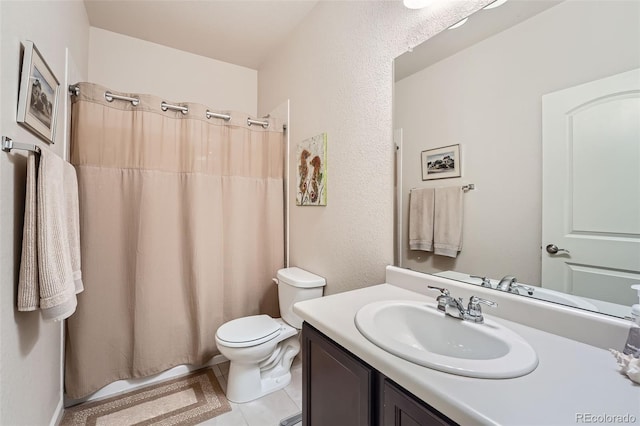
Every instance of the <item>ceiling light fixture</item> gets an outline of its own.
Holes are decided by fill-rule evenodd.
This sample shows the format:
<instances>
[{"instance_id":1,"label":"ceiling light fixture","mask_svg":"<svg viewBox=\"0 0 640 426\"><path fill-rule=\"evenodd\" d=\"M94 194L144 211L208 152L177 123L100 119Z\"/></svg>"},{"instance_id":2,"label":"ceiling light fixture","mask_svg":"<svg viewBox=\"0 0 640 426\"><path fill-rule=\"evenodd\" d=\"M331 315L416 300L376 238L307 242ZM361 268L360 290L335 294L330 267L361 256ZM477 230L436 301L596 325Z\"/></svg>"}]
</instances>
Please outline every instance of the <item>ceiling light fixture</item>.
<instances>
[{"instance_id":1,"label":"ceiling light fixture","mask_svg":"<svg viewBox=\"0 0 640 426\"><path fill-rule=\"evenodd\" d=\"M404 6L410 9L421 9L427 6L430 2L430 0L403 0L403 2Z\"/></svg>"},{"instance_id":2,"label":"ceiling light fixture","mask_svg":"<svg viewBox=\"0 0 640 426\"><path fill-rule=\"evenodd\" d=\"M491 9L496 8L504 4L507 0L496 0L491 3L483 8L483 9L487 10Z\"/></svg>"},{"instance_id":3,"label":"ceiling light fixture","mask_svg":"<svg viewBox=\"0 0 640 426\"><path fill-rule=\"evenodd\" d=\"M449 27L448 28L449 30L458 28L465 24L468 20L468 17L461 20Z\"/></svg>"}]
</instances>

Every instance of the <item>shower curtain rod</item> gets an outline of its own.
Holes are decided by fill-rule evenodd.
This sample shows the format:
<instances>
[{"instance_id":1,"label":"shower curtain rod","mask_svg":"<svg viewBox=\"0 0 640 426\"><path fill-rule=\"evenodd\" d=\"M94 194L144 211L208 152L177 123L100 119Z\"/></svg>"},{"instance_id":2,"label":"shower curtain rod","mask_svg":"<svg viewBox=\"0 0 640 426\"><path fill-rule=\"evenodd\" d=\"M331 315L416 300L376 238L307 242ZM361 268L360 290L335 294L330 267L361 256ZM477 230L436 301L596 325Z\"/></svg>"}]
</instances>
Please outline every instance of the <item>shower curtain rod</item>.
<instances>
[{"instance_id":1,"label":"shower curtain rod","mask_svg":"<svg viewBox=\"0 0 640 426\"><path fill-rule=\"evenodd\" d=\"M141 101L137 98L119 95L114 94L108 91L105 91L104 96L108 102L113 102L113 100L121 100L130 102L134 106L138 106ZM188 107L179 105L175 105L169 104L163 101L160 108L164 111L170 110L168 109L179 111L186 115L189 111ZM222 119L228 121L232 118L231 115L212 112L207 110L205 114L207 119L214 118ZM256 125L260 125L265 129L269 127L269 122L247 118L247 126ZM68 88L70 94L74 96L79 96L80 92L80 88L75 85L70 85ZM285 131L287 126L282 126Z\"/></svg>"}]
</instances>

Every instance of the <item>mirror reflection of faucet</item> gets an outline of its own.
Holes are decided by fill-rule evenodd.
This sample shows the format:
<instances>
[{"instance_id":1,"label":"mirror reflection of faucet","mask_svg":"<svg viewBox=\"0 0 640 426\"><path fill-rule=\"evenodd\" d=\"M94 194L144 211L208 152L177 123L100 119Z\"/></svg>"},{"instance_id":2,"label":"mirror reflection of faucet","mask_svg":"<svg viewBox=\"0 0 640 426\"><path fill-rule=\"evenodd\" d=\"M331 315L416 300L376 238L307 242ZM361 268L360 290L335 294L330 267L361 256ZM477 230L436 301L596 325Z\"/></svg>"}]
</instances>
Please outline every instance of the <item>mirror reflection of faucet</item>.
<instances>
[{"instance_id":1,"label":"mirror reflection of faucet","mask_svg":"<svg viewBox=\"0 0 640 426\"><path fill-rule=\"evenodd\" d=\"M486 276L470 275L470 277L474 278L478 278L482 280L480 286L489 288L493 288L491 284L491 282Z\"/></svg>"},{"instance_id":2,"label":"mirror reflection of faucet","mask_svg":"<svg viewBox=\"0 0 640 426\"><path fill-rule=\"evenodd\" d=\"M508 292L516 294L520 294L519 289L523 290L527 292L530 296L534 294L534 288L517 283L517 279L513 276L508 275L502 278L497 285L496 289L502 291Z\"/></svg>"},{"instance_id":3,"label":"mirror reflection of faucet","mask_svg":"<svg viewBox=\"0 0 640 426\"><path fill-rule=\"evenodd\" d=\"M567 306L599 312L601 308L592 303L591 299L558 292L550 289L538 287L532 287L517 283L510 285L510 294L519 294L523 297L529 297L540 300L555 303L562 304ZM467 283L477 286L482 286L481 282L484 277L477 275L472 276L465 273L461 273L453 271L442 271L434 274L437 276ZM605 309L609 310L614 315L621 317L630 316L629 307L618 305L606 304ZM499 279L488 278L487 282L491 284L491 289L496 289ZM486 284L482 287L489 288ZM513 292L514 288L517 292Z\"/></svg>"}]
</instances>

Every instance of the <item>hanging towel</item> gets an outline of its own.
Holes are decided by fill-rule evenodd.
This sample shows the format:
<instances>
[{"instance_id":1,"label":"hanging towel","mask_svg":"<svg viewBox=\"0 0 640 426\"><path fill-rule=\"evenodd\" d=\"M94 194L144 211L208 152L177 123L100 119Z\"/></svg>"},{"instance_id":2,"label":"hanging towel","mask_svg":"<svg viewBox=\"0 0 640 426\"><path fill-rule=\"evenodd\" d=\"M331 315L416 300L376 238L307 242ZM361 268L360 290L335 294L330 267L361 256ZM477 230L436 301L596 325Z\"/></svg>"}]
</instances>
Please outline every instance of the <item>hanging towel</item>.
<instances>
[{"instance_id":1,"label":"hanging towel","mask_svg":"<svg viewBox=\"0 0 640 426\"><path fill-rule=\"evenodd\" d=\"M436 254L455 258L462 247L463 202L463 192L460 186L455 187L435 188L434 231L434 253Z\"/></svg>"},{"instance_id":2,"label":"hanging towel","mask_svg":"<svg viewBox=\"0 0 640 426\"><path fill-rule=\"evenodd\" d=\"M39 290L37 246L36 197L36 176L37 172L36 157L34 153L29 152L27 160L26 190L25 197L25 205L22 248L19 276L18 295L17 306L20 311L29 311L37 309L39 305Z\"/></svg>"},{"instance_id":3,"label":"hanging towel","mask_svg":"<svg viewBox=\"0 0 640 426\"><path fill-rule=\"evenodd\" d=\"M30 311L41 308L44 320L62 320L74 313L77 303L76 294L83 290L80 263L78 192L76 173L74 167L46 149L41 150L39 167L35 153L29 153L27 161L27 174L22 252L18 290L18 311Z\"/></svg>"},{"instance_id":4,"label":"hanging towel","mask_svg":"<svg viewBox=\"0 0 640 426\"><path fill-rule=\"evenodd\" d=\"M434 221L434 188L420 188L411 190L410 194L409 225L409 246L410 250L433 251Z\"/></svg>"}]
</instances>

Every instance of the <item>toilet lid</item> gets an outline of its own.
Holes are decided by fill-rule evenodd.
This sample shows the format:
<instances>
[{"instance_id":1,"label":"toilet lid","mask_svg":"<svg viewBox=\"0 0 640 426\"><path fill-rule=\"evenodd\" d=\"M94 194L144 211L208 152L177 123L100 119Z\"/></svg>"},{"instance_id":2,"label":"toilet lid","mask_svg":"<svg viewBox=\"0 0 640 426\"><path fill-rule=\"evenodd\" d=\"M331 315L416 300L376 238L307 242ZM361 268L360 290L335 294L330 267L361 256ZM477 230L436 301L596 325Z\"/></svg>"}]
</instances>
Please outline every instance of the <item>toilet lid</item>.
<instances>
[{"instance_id":1,"label":"toilet lid","mask_svg":"<svg viewBox=\"0 0 640 426\"><path fill-rule=\"evenodd\" d=\"M278 335L281 327L280 324L268 315L256 315L236 319L228 322L219 327L216 333L217 338L224 344L230 347L252 346L260 344L270 340Z\"/></svg>"}]
</instances>

